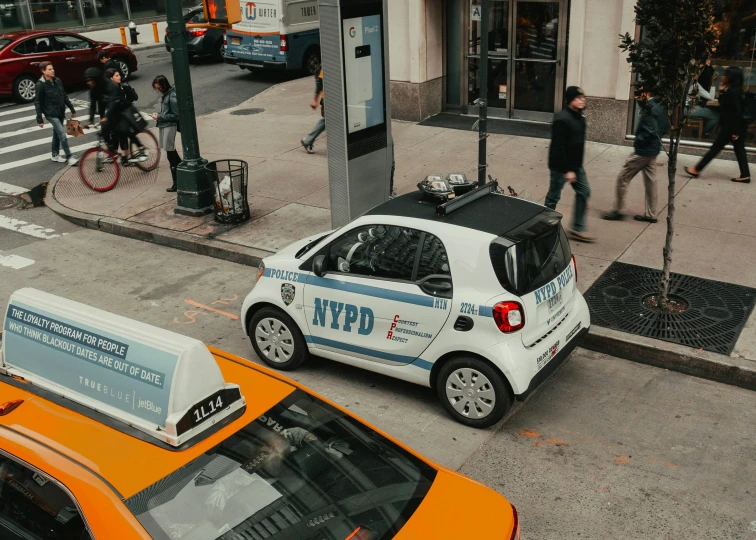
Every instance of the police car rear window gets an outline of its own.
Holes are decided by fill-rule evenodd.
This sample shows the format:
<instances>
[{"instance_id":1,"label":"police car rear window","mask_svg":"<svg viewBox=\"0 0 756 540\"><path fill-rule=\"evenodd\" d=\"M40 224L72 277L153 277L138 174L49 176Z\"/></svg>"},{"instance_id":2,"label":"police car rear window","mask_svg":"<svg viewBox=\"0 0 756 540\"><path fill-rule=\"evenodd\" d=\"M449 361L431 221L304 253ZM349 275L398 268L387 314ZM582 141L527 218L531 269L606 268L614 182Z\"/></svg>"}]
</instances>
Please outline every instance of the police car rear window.
<instances>
[{"instance_id":1,"label":"police car rear window","mask_svg":"<svg viewBox=\"0 0 756 540\"><path fill-rule=\"evenodd\" d=\"M126 504L153 538L204 540L223 538L309 540L358 538L374 540L393 537L416 510L430 488L436 473L434 469L367 427L304 392L297 390L276 406L204 455L127 500Z\"/></svg>"},{"instance_id":2,"label":"police car rear window","mask_svg":"<svg viewBox=\"0 0 756 540\"><path fill-rule=\"evenodd\" d=\"M489 251L493 268L502 286L521 296L531 292L555 279L567 266L571 261L571 253L569 242L561 225L557 224L536 237L524 239L514 245L510 246L495 241L491 245Z\"/></svg>"}]
</instances>

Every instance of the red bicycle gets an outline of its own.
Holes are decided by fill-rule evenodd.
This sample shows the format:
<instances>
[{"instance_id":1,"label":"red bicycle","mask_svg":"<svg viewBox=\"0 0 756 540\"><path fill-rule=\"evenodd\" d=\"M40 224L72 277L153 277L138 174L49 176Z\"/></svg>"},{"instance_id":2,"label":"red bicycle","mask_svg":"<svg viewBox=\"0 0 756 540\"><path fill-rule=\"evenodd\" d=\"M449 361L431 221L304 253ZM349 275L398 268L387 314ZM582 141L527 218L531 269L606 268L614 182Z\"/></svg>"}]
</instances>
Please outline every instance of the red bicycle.
<instances>
[{"instance_id":1,"label":"red bicycle","mask_svg":"<svg viewBox=\"0 0 756 540\"><path fill-rule=\"evenodd\" d=\"M90 188L97 192L104 192L113 189L119 180L121 171L120 155L110 150L100 128L97 129L98 141L94 147L86 151L79 162L79 170L82 181ZM160 161L161 152L156 137L149 131L144 131L130 136L130 148L128 160L129 165L133 165L146 172L156 169Z\"/></svg>"}]
</instances>

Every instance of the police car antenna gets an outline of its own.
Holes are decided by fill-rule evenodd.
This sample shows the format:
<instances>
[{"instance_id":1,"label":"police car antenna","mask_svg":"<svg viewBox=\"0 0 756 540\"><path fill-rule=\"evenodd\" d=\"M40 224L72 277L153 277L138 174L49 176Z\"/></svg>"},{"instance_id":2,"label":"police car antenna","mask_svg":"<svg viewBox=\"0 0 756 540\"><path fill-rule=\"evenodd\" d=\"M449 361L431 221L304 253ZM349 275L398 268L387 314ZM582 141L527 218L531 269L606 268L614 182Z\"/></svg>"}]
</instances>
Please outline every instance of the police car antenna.
<instances>
[{"instance_id":1,"label":"police car antenna","mask_svg":"<svg viewBox=\"0 0 756 540\"><path fill-rule=\"evenodd\" d=\"M452 212L485 196L491 193L495 193L499 190L497 181L493 180L489 174L489 182L486 184L465 194L451 200L436 207L436 213L441 216L445 216Z\"/></svg>"}]
</instances>

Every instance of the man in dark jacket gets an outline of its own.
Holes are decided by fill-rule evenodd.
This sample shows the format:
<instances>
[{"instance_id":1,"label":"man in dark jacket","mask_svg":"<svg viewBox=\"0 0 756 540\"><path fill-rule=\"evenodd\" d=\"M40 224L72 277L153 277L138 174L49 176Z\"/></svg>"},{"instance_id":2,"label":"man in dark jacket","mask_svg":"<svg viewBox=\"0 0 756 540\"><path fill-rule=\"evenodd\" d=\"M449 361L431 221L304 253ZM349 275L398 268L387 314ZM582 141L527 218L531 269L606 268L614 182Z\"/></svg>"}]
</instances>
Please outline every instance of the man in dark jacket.
<instances>
[{"instance_id":1,"label":"man in dark jacket","mask_svg":"<svg viewBox=\"0 0 756 540\"><path fill-rule=\"evenodd\" d=\"M39 66L42 72L42 76L36 85L35 105L36 113L36 120L40 128L44 128L43 115L52 126L53 130L52 145L52 161L72 165L76 164L78 160L73 156L69 148L66 131L64 126L65 116L65 107L69 108L72 114L72 118L76 116L76 112L59 78L55 77L55 69L50 61L42 61ZM64 151L65 157L59 155L60 147Z\"/></svg>"},{"instance_id":2,"label":"man in dark jacket","mask_svg":"<svg viewBox=\"0 0 756 540\"><path fill-rule=\"evenodd\" d=\"M98 68L91 67L85 70L85 81L90 90L90 113L88 125L94 124L96 111L101 120L105 115L105 101L106 95L105 80L102 73Z\"/></svg>"},{"instance_id":3,"label":"man in dark jacket","mask_svg":"<svg viewBox=\"0 0 756 540\"><path fill-rule=\"evenodd\" d=\"M109 53L105 50L103 50L98 53L98 59L102 66L102 71L105 72L110 69L114 69L120 74L122 82L125 82L126 77L121 68L120 63L115 60L110 58Z\"/></svg>"},{"instance_id":4,"label":"man in dark jacket","mask_svg":"<svg viewBox=\"0 0 756 540\"><path fill-rule=\"evenodd\" d=\"M555 115L552 127L552 138L549 152L550 186L545 201L545 206L554 210L561 197L562 190L566 182L570 183L576 194L573 223L572 228L568 230L568 235L573 239L584 242L593 242L595 238L586 232L585 220L588 200L591 192L583 166L586 126L585 118L583 113L586 103L585 95L580 87L570 86L565 90L565 108Z\"/></svg>"},{"instance_id":5,"label":"man in dark jacket","mask_svg":"<svg viewBox=\"0 0 756 540\"><path fill-rule=\"evenodd\" d=\"M625 197L629 183L642 170L644 180L645 192L645 214L633 216L635 220L653 223L657 223L657 202L656 159L662 148L661 139L668 127L668 120L667 115L661 104L652 98L650 93L644 93L636 98L641 108L640 119L636 129L634 146L635 152L627 160L617 179L616 206L614 211L602 214L603 219L615 221L624 219L623 212Z\"/></svg>"}]
</instances>

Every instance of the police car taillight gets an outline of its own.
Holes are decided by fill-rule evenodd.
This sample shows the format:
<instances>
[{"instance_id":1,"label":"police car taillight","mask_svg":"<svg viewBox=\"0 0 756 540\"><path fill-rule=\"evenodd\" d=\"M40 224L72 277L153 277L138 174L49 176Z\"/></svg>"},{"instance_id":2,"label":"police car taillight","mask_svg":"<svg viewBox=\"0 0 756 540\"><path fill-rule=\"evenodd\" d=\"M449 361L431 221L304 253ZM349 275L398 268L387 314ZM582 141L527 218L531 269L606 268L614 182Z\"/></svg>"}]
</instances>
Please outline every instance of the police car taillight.
<instances>
[{"instance_id":1,"label":"police car taillight","mask_svg":"<svg viewBox=\"0 0 756 540\"><path fill-rule=\"evenodd\" d=\"M265 266L263 262L261 261L258 267L258 274L257 279L258 281L262 278L265 271Z\"/></svg>"},{"instance_id":2,"label":"police car taillight","mask_svg":"<svg viewBox=\"0 0 756 540\"><path fill-rule=\"evenodd\" d=\"M577 265L576 260L574 255L572 255L571 260L572 258L572 262L574 269L574 275L575 283L577 283L578 278Z\"/></svg>"},{"instance_id":3,"label":"police car taillight","mask_svg":"<svg viewBox=\"0 0 756 540\"><path fill-rule=\"evenodd\" d=\"M525 322L524 312L522 306L516 302L508 301L496 304L493 309L493 316L499 330L504 333L509 333L522 329Z\"/></svg>"}]
</instances>

